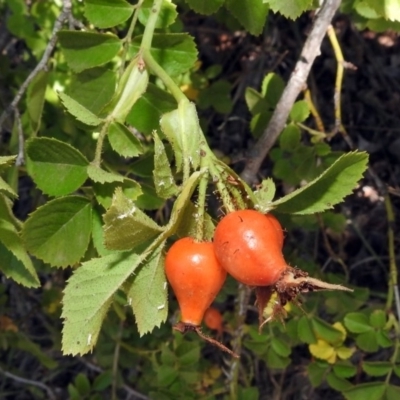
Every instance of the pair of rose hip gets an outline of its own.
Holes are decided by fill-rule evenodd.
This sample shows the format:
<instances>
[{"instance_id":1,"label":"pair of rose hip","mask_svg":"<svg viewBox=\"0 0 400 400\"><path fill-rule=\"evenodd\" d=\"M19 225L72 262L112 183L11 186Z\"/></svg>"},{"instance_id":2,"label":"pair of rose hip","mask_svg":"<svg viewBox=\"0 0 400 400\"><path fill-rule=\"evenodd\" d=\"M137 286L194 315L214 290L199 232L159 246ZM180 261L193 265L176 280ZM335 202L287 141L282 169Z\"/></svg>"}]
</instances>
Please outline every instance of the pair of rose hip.
<instances>
[{"instance_id":1,"label":"pair of rose hip","mask_svg":"<svg viewBox=\"0 0 400 400\"><path fill-rule=\"evenodd\" d=\"M350 290L340 285L332 285L309 277L305 272L287 265L282 254L284 236L282 226L272 214L263 214L254 210L239 210L228 214L220 220L216 228L213 242L198 242L188 236L173 243L166 256L165 267L166 274L176 296L181 312L181 320L174 328L180 332L195 331L202 337L236 356L222 345L202 334L200 327L204 314L222 287L228 273L243 284L255 287L259 312L260 326L267 321L262 322L262 312L275 291L277 298L271 318L278 315L281 319L285 314L283 307L288 301L295 300L299 293L317 290Z\"/></svg>"}]
</instances>

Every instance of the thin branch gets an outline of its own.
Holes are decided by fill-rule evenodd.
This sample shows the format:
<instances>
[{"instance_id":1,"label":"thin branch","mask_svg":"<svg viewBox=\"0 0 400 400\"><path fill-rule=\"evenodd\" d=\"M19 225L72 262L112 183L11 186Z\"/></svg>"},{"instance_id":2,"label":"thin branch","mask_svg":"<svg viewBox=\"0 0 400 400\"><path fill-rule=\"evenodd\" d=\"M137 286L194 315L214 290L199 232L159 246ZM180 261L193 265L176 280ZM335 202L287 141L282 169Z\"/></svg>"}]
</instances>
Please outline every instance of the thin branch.
<instances>
[{"instance_id":1,"label":"thin branch","mask_svg":"<svg viewBox=\"0 0 400 400\"><path fill-rule=\"evenodd\" d=\"M313 26L305 43L299 58L281 97L276 107L269 124L261 137L249 152L244 170L240 176L248 183L255 183L257 174L264 159L274 144L285 125L290 111L296 99L301 91L305 86L308 75L316 57L320 54L320 49L321 43L332 20L342 0L325 0L315 19Z\"/></svg>"},{"instance_id":2,"label":"thin branch","mask_svg":"<svg viewBox=\"0 0 400 400\"><path fill-rule=\"evenodd\" d=\"M15 117L15 121L18 135L18 155L15 164L16 166L20 166L24 164L24 138L22 124L20 115L19 110L15 107L14 113Z\"/></svg>"},{"instance_id":3,"label":"thin branch","mask_svg":"<svg viewBox=\"0 0 400 400\"><path fill-rule=\"evenodd\" d=\"M8 107L4 110L0 117L0 132L6 118L16 109L22 97L26 91L30 83L36 76L41 70L46 70L48 62L55 47L57 40L57 33L61 30L64 23L68 19L71 14L72 4L72 0L63 0L63 8L60 14L56 20L53 29L51 37L48 43L43 55L41 59L34 69L29 75L23 83L12 101Z\"/></svg>"},{"instance_id":4,"label":"thin branch","mask_svg":"<svg viewBox=\"0 0 400 400\"><path fill-rule=\"evenodd\" d=\"M49 400L56 400L56 397L52 390L46 385L41 382L32 380L30 379L23 378L6 371L3 371L0 367L0 374L3 374L4 376L17 382L33 386L40 388L46 392Z\"/></svg>"}]
</instances>

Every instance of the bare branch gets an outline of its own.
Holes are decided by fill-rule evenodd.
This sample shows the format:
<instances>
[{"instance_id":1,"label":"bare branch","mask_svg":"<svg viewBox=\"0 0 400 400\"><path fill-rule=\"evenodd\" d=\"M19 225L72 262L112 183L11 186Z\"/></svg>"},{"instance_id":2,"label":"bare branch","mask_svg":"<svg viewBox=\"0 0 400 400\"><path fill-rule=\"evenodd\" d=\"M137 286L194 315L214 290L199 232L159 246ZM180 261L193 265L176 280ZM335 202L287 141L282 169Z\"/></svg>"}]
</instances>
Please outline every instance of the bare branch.
<instances>
[{"instance_id":1,"label":"bare branch","mask_svg":"<svg viewBox=\"0 0 400 400\"><path fill-rule=\"evenodd\" d=\"M57 41L57 33L61 30L63 25L65 21L69 20L69 16L71 15L72 4L72 0L63 0L63 8L60 14L56 20L54 24L52 34L43 55L41 59L34 69L29 75L19 89L17 93L14 98L10 104L3 112L0 117L0 132L6 118L15 110L19 103L22 97L26 91L30 83L41 70L46 70L48 62L50 58Z\"/></svg>"},{"instance_id":2,"label":"bare branch","mask_svg":"<svg viewBox=\"0 0 400 400\"><path fill-rule=\"evenodd\" d=\"M257 174L262 162L277 139L285 125L290 111L299 94L305 85L308 76L315 59L320 53L320 45L333 18L341 2L340 0L325 0L315 19L313 26L305 43L299 58L287 84L277 105L268 126L258 141L248 153L246 164L241 176L247 183L255 183Z\"/></svg>"}]
</instances>

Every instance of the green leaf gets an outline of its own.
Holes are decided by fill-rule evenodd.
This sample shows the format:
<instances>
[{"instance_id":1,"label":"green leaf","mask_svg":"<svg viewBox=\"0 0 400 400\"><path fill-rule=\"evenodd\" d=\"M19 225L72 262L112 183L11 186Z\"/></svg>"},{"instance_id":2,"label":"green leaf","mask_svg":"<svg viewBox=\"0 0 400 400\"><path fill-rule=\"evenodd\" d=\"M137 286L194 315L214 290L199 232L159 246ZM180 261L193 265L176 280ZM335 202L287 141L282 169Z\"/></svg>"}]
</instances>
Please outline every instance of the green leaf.
<instances>
[{"instance_id":1,"label":"green leaf","mask_svg":"<svg viewBox=\"0 0 400 400\"><path fill-rule=\"evenodd\" d=\"M194 172L186 182L181 192L174 203L174 205L171 214L170 220L168 224L168 230L171 235L175 233L179 227L182 219L185 214L186 205L190 204L190 199L201 177L206 171L206 169L202 169L199 171ZM196 218L193 219L196 221Z\"/></svg>"},{"instance_id":2,"label":"green leaf","mask_svg":"<svg viewBox=\"0 0 400 400\"><path fill-rule=\"evenodd\" d=\"M262 95L253 88L249 87L247 87L245 91L245 100L251 114L254 115L267 111L269 107L269 105Z\"/></svg>"},{"instance_id":3,"label":"green leaf","mask_svg":"<svg viewBox=\"0 0 400 400\"><path fill-rule=\"evenodd\" d=\"M91 205L89 200L83 197L77 196L69 196L50 201L33 212L29 217L25 223L22 230L22 238L26 245L28 251L38 258L54 266L59 266L64 267L75 264L84 256L89 243L91 231L92 219L91 215L92 211Z\"/></svg>"},{"instance_id":4,"label":"green leaf","mask_svg":"<svg viewBox=\"0 0 400 400\"><path fill-rule=\"evenodd\" d=\"M147 91L143 94L133 106L126 119L129 124L133 126L141 132L147 135L151 134L153 130L157 130L160 126L159 122L162 115L176 109L176 102L172 95L151 83L149 83L147 87Z\"/></svg>"},{"instance_id":5,"label":"green leaf","mask_svg":"<svg viewBox=\"0 0 400 400\"><path fill-rule=\"evenodd\" d=\"M113 381L113 375L112 371L106 371L104 372L103 372L94 379L93 384L93 390L100 392L104 392L104 390L111 386L111 385Z\"/></svg>"},{"instance_id":6,"label":"green leaf","mask_svg":"<svg viewBox=\"0 0 400 400\"><path fill-rule=\"evenodd\" d=\"M102 120L71 97L64 93L60 92L58 95L63 104L70 114L74 116L78 120L88 125L97 126L101 124Z\"/></svg>"},{"instance_id":7,"label":"green leaf","mask_svg":"<svg viewBox=\"0 0 400 400\"><path fill-rule=\"evenodd\" d=\"M350 378L356 375L357 373L357 367L353 365L348 361L343 362L342 360L342 362L338 362L333 366L333 370L336 376L340 378Z\"/></svg>"},{"instance_id":8,"label":"green leaf","mask_svg":"<svg viewBox=\"0 0 400 400\"><path fill-rule=\"evenodd\" d=\"M317 342L317 339L313 330L312 323L308 317L304 316L301 316L298 322L298 338L303 342L309 344L313 344Z\"/></svg>"},{"instance_id":9,"label":"green leaf","mask_svg":"<svg viewBox=\"0 0 400 400\"><path fill-rule=\"evenodd\" d=\"M261 1L259 0L226 0L226 7L244 28L249 32L254 35L260 35L262 32L266 22L266 18L269 10L269 6Z\"/></svg>"},{"instance_id":10,"label":"green leaf","mask_svg":"<svg viewBox=\"0 0 400 400\"><path fill-rule=\"evenodd\" d=\"M22 226L22 222L17 218L15 216L12 210L13 204L11 200L5 196L0 193L0 219L2 219L8 222L13 225L16 229L19 232Z\"/></svg>"},{"instance_id":11,"label":"green leaf","mask_svg":"<svg viewBox=\"0 0 400 400\"><path fill-rule=\"evenodd\" d=\"M112 34L65 30L58 32L58 37L67 62L72 70L76 72L80 72L84 70L102 65L112 60L117 54L121 47L121 40L116 36Z\"/></svg>"},{"instance_id":12,"label":"green leaf","mask_svg":"<svg viewBox=\"0 0 400 400\"><path fill-rule=\"evenodd\" d=\"M329 372L326 378L329 385L329 386L338 391L342 392L342 391L352 387L351 383L345 379L341 378L337 376L332 372Z\"/></svg>"},{"instance_id":13,"label":"green leaf","mask_svg":"<svg viewBox=\"0 0 400 400\"><path fill-rule=\"evenodd\" d=\"M72 75L71 83L67 89L66 87L66 94L88 110L97 115L98 115L105 105L110 102L114 94L116 85L116 76L114 72L110 70L101 67L97 67L84 71L81 73Z\"/></svg>"},{"instance_id":14,"label":"green leaf","mask_svg":"<svg viewBox=\"0 0 400 400\"><path fill-rule=\"evenodd\" d=\"M381 16L391 21L400 21L400 4L398 0L385 0L377 2L378 1L370 0L366 3L371 7Z\"/></svg>"},{"instance_id":15,"label":"green leaf","mask_svg":"<svg viewBox=\"0 0 400 400\"><path fill-rule=\"evenodd\" d=\"M198 55L193 37L187 34L182 33L174 34L170 34L155 34L154 33L150 51L154 58L170 76L176 76L184 73L194 66ZM133 41L132 48L136 54L139 51L142 39L142 36L137 36Z\"/></svg>"},{"instance_id":16,"label":"green leaf","mask_svg":"<svg viewBox=\"0 0 400 400\"><path fill-rule=\"evenodd\" d=\"M127 127L122 124L118 122L112 122L108 129L108 136L107 136L112 148L123 157L136 157L143 152L143 148L140 142L136 137Z\"/></svg>"},{"instance_id":17,"label":"green leaf","mask_svg":"<svg viewBox=\"0 0 400 400\"><path fill-rule=\"evenodd\" d=\"M389 347L394 346L394 341L390 338L388 332L386 331L380 330L376 332L376 337L378 345L385 348Z\"/></svg>"},{"instance_id":18,"label":"green leaf","mask_svg":"<svg viewBox=\"0 0 400 400\"><path fill-rule=\"evenodd\" d=\"M179 190L175 183L172 173L169 160L166 153L164 145L156 133L153 135L154 141L154 170L153 172L155 188L158 196L165 199L168 199L178 194Z\"/></svg>"},{"instance_id":19,"label":"green leaf","mask_svg":"<svg viewBox=\"0 0 400 400\"><path fill-rule=\"evenodd\" d=\"M104 241L103 221L102 218L101 213L98 208L94 208L92 214L92 238L94 246L100 256L104 256L109 255L114 252L105 248Z\"/></svg>"},{"instance_id":20,"label":"green leaf","mask_svg":"<svg viewBox=\"0 0 400 400\"><path fill-rule=\"evenodd\" d=\"M375 310L371 313L370 318L370 324L375 328L381 328L381 329L385 327L387 319L387 317L386 313L382 310Z\"/></svg>"},{"instance_id":21,"label":"green leaf","mask_svg":"<svg viewBox=\"0 0 400 400\"><path fill-rule=\"evenodd\" d=\"M290 112L289 117L291 121L300 123L306 120L310 114L310 110L308 104L305 100L300 100L296 102L295 102Z\"/></svg>"},{"instance_id":22,"label":"green leaf","mask_svg":"<svg viewBox=\"0 0 400 400\"><path fill-rule=\"evenodd\" d=\"M76 377L74 381L75 383L75 385L81 395L85 396L85 395L89 394L90 390L91 390L90 383L89 379L84 374L80 373L76 376Z\"/></svg>"},{"instance_id":23,"label":"green leaf","mask_svg":"<svg viewBox=\"0 0 400 400\"><path fill-rule=\"evenodd\" d=\"M225 0L206 0L208 1L200 0L185 0L185 1L190 7L192 9L196 12L200 14L206 15L210 15L214 13L224 4Z\"/></svg>"},{"instance_id":24,"label":"green leaf","mask_svg":"<svg viewBox=\"0 0 400 400\"><path fill-rule=\"evenodd\" d=\"M59 196L66 195L76 190L84 183L88 176L86 170L89 161L76 149L68 144L55 139L42 137L43 138L34 138L26 142L27 169L30 175L40 190L51 196Z\"/></svg>"},{"instance_id":25,"label":"green leaf","mask_svg":"<svg viewBox=\"0 0 400 400\"><path fill-rule=\"evenodd\" d=\"M266 356L266 360L265 360L268 366L268 367L276 369L283 369L287 367L290 363L290 359L287 357L283 357L277 353L275 351L271 346L270 348L268 348Z\"/></svg>"},{"instance_id":26,"label":"green leaf","mask_svg":"<svg viewBox=\"0 0 400 400\"><path fill-rule=\"evenodd\" d=\"M313 4L313 0L267 0L267 4L268 3L272 11L281 13L284 16L291 19L296 19L304 12L312 8Z\"/></svg>"},{"instance_id":27,"label":"green leaf","mask_svg":"<svg viewBox=\"0 0 400 400\"><path fill-rule=\"evenodd\" d=\"M62 344L62 350L64 354L84 354L92 350L97 340L103 320L112 301L112 296L135 270L142 260L140 256L134 254L118 253L91 260L82 264L74 273L69 280L64 292L62 317L64 321Z\"/></svg>"},{"instance_id":28,"label":"green leaf","mask_svg":"<svg viewBox=\"0 0 400 400\"><path fill-rule=\"evenodd\" d=\"M3 169L4 170L15 164L17 157L16 155L13 155L9 156L0 156L0 173Z\"/></svg>"},{"instance_id":29,"label":"green leaf","mask_svg":"<svg viewBox=\"0 0 400 400\"><path fill-rule=\"evenodd\" d=\"M34 135L39 131L40 126L45 98L45 94L48 80L49 73L42 70L36 75L30 83L27 90L27 111L30 119L30 123L32 130L32 134Z\"/></svg>"},{"instance_id":30,"label":"green leaf","mask_svg":"<svg viewBox=\"0 0 400 400\"><path fill-rule=\"evenodd\" d=\"M14 281L27 287L40 287L40 282L31 260L25 249L16 229L13 224L3 219L0 219L0 270L9 278L14 280Z\"/></svg>"},{"instance_id":31,"label":"green leaf","mask_svg":"<svg viewBox=\"0 0 400 400\"><path fill-rule=\"evenodd\" d=\"M391 385L387 385L386 390L386 400L396 400L400 398L400 387L398 386Z\"/></svg>"},{"instance_id":32,"label":"green leaf","mask_svg":"<svg viewBox=\"0 0 400 400\"><path fill-rule=\"evenodd\" d=\"M162 129L169 142L170 142L174 152L176 163L176 167L178 171L182 170L183 165L192 165L193 169L196 169L200 163L200 144L202 136L197 113L194 104L188 101L181 101L179 104L177 109L162 116L160 123Z\"/></svg>"},{"instance_id":33,"label":"green leaf","mask_svg":"<svg viewBox=\"0 0 400 400\"><path fill-rule=\"evenodd\" d=\"M8 183L3 180L4 179L0 177L0 194L4 194L8 196L8 197L12 197L17 198L18 196L18 195Z\"/></svg>"},{"instance_id":34,"label":"green leaf","mask_svg":"<svg viewBox=\"0 0 400 400\"><path fill-rule=\"evenodd\" d=\"M92 164L90 164L87 168L87 173L90 179L101 184L115 182L123 182L124 179L123 176L118 174L106 171Z\"/></svg>"},{"instance_id":35,"label":"green leaf","mask_svg":"<svg viewBox=\"0 0 400 400\"><path fill-rule=\"evenodd\" d=\"M368 160L368 155L364 152L350 152L342 156L338 159L325 171L317 178L306 185L285 196L272 204L278 212L297 214L311 214L323 211L342 201L345 196L349 194L356 185L366 168Z\"/></svg>"},{"instance_id":36,"label":"green leaf","mask_svg":"<svg viewBox=\"0 0 400 400\"><path fill-rule=\"evenodd\" d=\"M342 392L346 400L366 400L364 399L373 400L381 400L386 388L386 384L383 382L373 382L367 383L357 385Z\"/></svg>"},{"instance_id":37,"label":"green leaf","mask_svg":"<svg viewBox=\"0 0 400 400\"><path fill-rule=\"evenodd\" d=\"M168 314L168 295L167 284L164 269L164 258L162 254L164 243L162 243L144 263L140 268L135 277L132 285L128 293L128 302L132 304L133 312L134 312L139 333L141 336L148 332L151 332L155 327L159 327L161 323L166 321Z\"/></svg>"},{"instance_id":38,"label":"green leaf","mask_svg":"<svg viewBox=\"0 0 400 400\"><path fill-rule=\"evenodd\" d=\"M261 91L262 95L269 105L270 107L275 108L275 107L280 99L282 94L285 87L285 83L279 75L275 73L268 73L264 78L262 83L262 87Z\"/></svg>"},{"instance_id":39,"label":"green leaf","mask_svg":"<svg viewBox=\"0 0 400 400\"><path fill-rule=\"evenodd\" d=\"M279 145L282 150L286 151L291 153L296 151L296 148L300 145L301 135L300 129L295 125L291 123L286 126L282 132L279 137Z\"/></svg>"},{"instance_id":40,"label":"green leaf","mask_svg":"<svg viewBox=\"0 0 400 400\"><path fill-rule=\"evenodd\" d=\"M392 369L394 365L390 362L376 361L378 362L371 362L363 361L362 363L362 367L363 369L368 375L376 377L383 376L387 375Z\"/></svg>"},{"instance_id":41,"label":"green leaf","mask_svg":"<svg viewBox=\"0 0 400 400\"><path fill-rule=\"evenodd\" d=\"M104 216L105 228L104 226L105 236L105 241L107 249L120 250L129 250L145 242L158 236L163 229L137 207L135 203L124 195L121 188L117 188L113 197L111 206Z\"/></svg>"},{"instance_id":42,"label":"green leaf","mask_svg":"<svg viewBox=\"0 0 400 400\"><path fill-rule=\"evenodd\" d=\"M356 312L352 312L354 313L349 313L345 316L344 321L344 323L346 327L350 332L355 333L361 333L368 332L372 330L372 328L369 323L368 317L364 314Z\"/></svg>"},{"instance_id":43,"label":"green leaf","mask_svg":"<svg viewBox=\"0 0 400 400\"><path fill-rule=\"evenodd\" d=\"M377 340L377 334L375 331L371 330L372 331L365 332L358 335L356 339L356 343L359 348L364 351L367 352L373 353L377 351L379 347Z\"/></svg>"},{"instance_id":44,"label":"green leaf","mask_svg":"<svg viewBox=\"0 0 400 400\"><path fill-rule=\"evenodd\" d=\"M288 357L291 353L291 348L286 342L281 339L277 337L273 337L271 341L271 345L274 351L279 355L283 357Z\"/></svg>"},{"instance_id":45,"label":"green leaf","mask_svg":"<svg viewBox=\"0 0 400 400\"><path fill-rule=\"evenodd\" d=\"M220 79L201 91L197 102L199 107L204 108L213 107L217 112L226 114L231 112L233 105L232 101L231 96L232 85L226 80Z\"/></svg>"},{"instance_id":46,"label":"green leaf","mask_svg":"<svg viewBox=\"0 0 400 400\"><path fill-rule=\"evenodd\" d=\"M326 373L327 373L329 368L329 364L325 363L316 362L312 362L308 364L307 369L307 375L310 380L311 385L315 388L316 387L320 386L325 377Z\"/></svg>"},{"instance_id":47,"label":"green leaf","mask_svg":"<svg viewBox=\"0 0 400 400\"><path fill-rule=\"evenodd\" d=\"M178 15L176 9L176 5L167 0L163 0L161 4L161 8L158 15L155 26L158 29L164 29L171 25L176 19ZM149 18L152 12L153 4L153 0L144 0L139 10L138 17L139 20L145 27L147 23Z\"/></svg>"},{"instance_id":48,"label":"green leaf","mask_svg":"<svg viewBox=\"0 0 400 400\"><path fill-rule=\"evenodd\" d=\"M315 317L311 321L313 329L317 337L331 344L339 344L343 342L344 337L343 332L336 329L331 325L319 318Z\"/></svg>"},{"instance_id":49,"label":"green leaf","mask_svg":"<svg viewBox=\"0 0 400 400\"><path fill-rule=\"evenodd\" d=\"M129 19L133 12L134 7L125 0L85 0L85 15L90 22L91 23L101 29L113 27L122 23Z\"/></svg>"},{"instance_id":50,"label":"green leaf","mask_svg":"<svg viewBox=\"0 0 400 400\"><path fill-rule=\"evenodd\" d=\"M262 213L266 213L270 209L270 205L275 195L276 189L274 182L271 178L268 178L263 180L254 193L258 203L255 204L255 208Z\"/></svg>"}]
</instances>

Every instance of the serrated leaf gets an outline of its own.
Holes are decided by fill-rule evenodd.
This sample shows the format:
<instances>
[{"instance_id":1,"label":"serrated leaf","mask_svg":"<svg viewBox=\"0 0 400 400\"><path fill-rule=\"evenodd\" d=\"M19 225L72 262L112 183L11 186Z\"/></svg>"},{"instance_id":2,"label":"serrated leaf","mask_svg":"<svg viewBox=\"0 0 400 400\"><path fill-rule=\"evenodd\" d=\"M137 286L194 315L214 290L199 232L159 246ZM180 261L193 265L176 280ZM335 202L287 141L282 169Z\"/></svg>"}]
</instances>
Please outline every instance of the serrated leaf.
<instances>
[{"instance_id":1,"label":"serrated leaf","mask_svg":"<svg viewBox=\"0 0 400 400\"><path fill-rule=\"evenodd\" d=\"M380 16L391 21L400 21L400 2L397 0L383 0L379 1L371 0L367 2Z\"/></svg>"},{"instance_id":2,"label":"serrated leaf","mask_svg":"<svg viewBox=\"0 0 400 400\"><path fill-rule=\"evenodd\" d=\"M383 382L371 382L369 383L359 384L343 391L342 393L347 400L366 400L364 399L373 400L379 400L383 399L383 395L387 385Z\"/></svg>"},{"instance_id":3,"label":"serrated leaf","mask_svg":"<svg viewBox=\"0 0 400 400\"><path fill-rule=\"evenodd\" d=\"M268 4L263 3L259 0L227 0L225 5L227 8L243 27L249 32L254 35L260 35L263 29L266 22L266 18L269 10Z\"/></svg>"},{"instance_id":4,"label":"serrated leaf","mask_svg":"<svg viewBox=\"0 0 400 400\"><path fill-rule=\"evenodd\" d=\"M162 254L164 243L162 243L144 263L137 272L131 287L128 293L128 301L132 306L139 332L141 336L159 326L165 321L168 315L168 295L167 284L164 269L164 258Z\"/></svg>"},{"instance_id":5,"label":"serrated leaf","mask_svg":"<svg viewBox=\"0 0 400 400\"><path fill-rule=\"evenodd\" d=\"M153 170L154 182L155 188L157 193L161 198L168 199L178 194L179 189L175 183L172 173L169 160L167 155L165 149L164 145L156 133L155 132L153 136L154 140L154 172Z\"/></svg>"},{"instance_id":6,"label":"serrated leaf","mask_svg":"<svg viewBox=\"0 0 400 400\"><path fill-rule=\"evenodd\" d=\"M12 197L17 198L18 196L18 195L8 183L3 180L4 179L0 177L0 193L7 195L8 197Z\"/></svg>"},{"instance_id":7,"label":"serrated leaf","mask_svg":"<svg viewBox=\"0 0 400 400\"><path fill-rule=\"evenodd\" d=\"M89 161L76 149L69 144L50 138L41 137L29 140L26 144L26 157L27 169L30 175L40 190L51 196L60 196L69 194L75 191L84 183L88 176L86 170Z\"/></svg>"},{"instance_id":8,"label":"serrated leaf","mask_svg":"<svg viewBox=\"0 0 400 400\"><path fill-rule=\"evenodd\" d=\"M127 127L122 124L118 122L112 122L109 126L107 136L112 148L123 157L136 157L143 152L143 148L139 140L135 136Z\"/></svg>"},{"instance_id":9,"label":"serrated leaf","mask_svg":"<svg viewBox=\"0 0 400 400\"><path fill-rule=\"evenodd\" d=\"M135 203L124 195L121 188L117 188L113 197L111 206L104 216L105 228L104 226L105 236L105 241L107 249L120 250L129 250L145 242L158 236L163 229L137 207Z\"/></svg>"},{"instance_id":10,"label":"serrated leaf","mask_svg":"<svg viewBox=\"0 0 400 400\"><path fill-rule=\"evenodd\" d=\"M156 29L164 29L171 25L177 18L178 14L176 10L176 5L171 2L167 0L163 0L157 18L155 25ZM144 0L139 10L138 17L139 21L146 27L149 17L152 13L153 4L153 0Z\"/></svg>"},{"instance_id":11,"label":"serrated leaf","mask_svg":"<svg viewBox=\"0 0 400 400\"><path fill-rule=\"evenodd\" d=\"M0 270L9 278L14 280L14 281L27 287L40 287L40 282L31 260L25 249L21 240L13 224L3 219L0 219Z\"/></svg>"},{"instance_id":12,"label":"serrated leaf","mask_svg":"<svg viewBox=\"0 0 400 400\"><path fill-rule=\"evenodd\" d=\"M27 111L30 119L30 123L32 130L32 134L34 135L39 131L40 125L44 103L47 84L49 73L42 70L36 75L30 83L27 89L27 97L26 101L27 105Z\"/></svg>"},{"instance_id":13,"label":"serrated leaf","mask_svg":"<svg viewBox=\"0 0 400 400\"><path fill-rule=\"evenodd\" d=\"M116 36L112 34L98 33L78 31L71 31L67 30L58 32L58 37L67 62L71 69L75 72L80 72L84 70L102 65L112 60L117 54L121 47L121 40Z\"/></svg>"},{"instance_id":14,"label":"serrated leaf","mask_svg":"<svg viewBox=\"0 0 400 400\"><path fill-rule=\"evenodd\" d=\"M255 204L255 208L262 213L268 212L271 203L275 195L276 188L272 178L268 178L263 180L254 193L257 203Z\"/></svg>"},{"instance_id":15,"label":"serrated leaf","mask_svg":"<svg viewBox=\"0 0 400 400\"><path fill-rule=\"evenodd\" d=\"M150 51L154 58L170 76L176 76L184 73L194 66L198 54L193 37L184 33L180 33L176 34L154 34L153 37ZM136 36L132 44L132 49L136 54L140 48L142 40L142 36Z\"/></svg>"},{"instance_id":16,"label":"serrated leaf","mask_svg":"<svg viewBox=\"0 0 400 400\"><path fill-rule=\"evenodd\" d=\"M38 258L54 266L59 266L64 267L75 264L84 256L89 243L91 231L92 217L92 208L89 200L83 197L77 196L69 196L50 201L33 212L26 221L22 230L22 238L26 245L28 251Z\"/></svg>"},{"instance_id":17,"label":"serrated leaf","mask_svg":"<svg viewBox=\"0 0 400 400\"><path fill-rule=\"evenodd\" d=\"M190 199L199 181L202 176L206 171L204 168L199 171L194 172L190 177L185 183L183 188L181 192L174 203L174 205L171 214L170 220L168 224L168 230L171 235L175 233L179 226L185 212L186 206L190 203Z\"/></svg>"},{"instance_id":18,"label":"serrated leaf","mask_svg":"<svg viewBox=\"0 0 400 400\"><path fill-rule=\"evenodd\" d=\"M87 171L89 178L93 180L95 182L102 183L100 184L115 182L123 182L124 178L123 176L118 174L106 171L92 164L87 167Z\"/></svg>"},{"instance_id":19,"label":"serrated leaf","mask_svg":"<svg viewBox=\"0 0 400 400\"><path fill-rule=\"evenodd\" d=\"M210 15L214 13L219 10L220 7L224 4L225 0L206 0L208 1L200 0L185 0L185 1L190 7L192 9L196 12L200 14L206 15Z\"/></svg>"},{"instance_id":20,"label":"serrated leaf","mask_svg":"<svg viewBox=\"0 0 400 400\"><path fill-rule=\"evenodd\" d=\"M388 374L393 368L393 364L391 362L387 362L379 361L373 362L363 361L362 364L362 368L368 375L376 377L380 376L384 376Z\"/></svg>"},{"instance_id":21,"label":"serrated leaf","mask_svg":"<svg viewBox=\"0 0 400 400\"><path fill-rule=\"evenodd\" d=\"M62 317L64 321L62 344L62 350L64 354L84 354L92 350L97 340L103 320L112 301L112 296L135 270L142 261L140 255L134 254L118 253L91 260L82 264L74 273L68 282L64 292Z\"/></svg>"},{"instance_id":22,"label":"serrated leaf","mask_svg":"<svg viewBox=\"0 0 400 400\"><path fill-rule=\"evenodd\" d=\"M175 234L180 237L195 237L198 229L198 209L191 201L185 205L181 219L176 231ZM211 241L214 234L215 226L211 217L208 213L204 213L203 239Z\"/></svg>"},{"instance_id":23,"label":"serrated leaf","mask_svg":"<svg viewBox=\"0 0 400 400\"><path fill-rule=\"evenodd\" d=\"M91 23L101 29L113 27L122 23L129 19L133 12L134 7L125 0L85 0L85 15Z\"/></svg>"},{"instance_id":24,"label":"serrated leaf","mask_svg":"<svg viewBox=\"0 0 400 400\"><path fill-rule=\"evenodd\" d=\"M372 328L366 315L361 313L355 312L351 313L349 313L345 316L344 321L344 323L346 327L350 332L355 333L361 333L368 332L372 330Z\"/></svg>"},{"instance_id":25,"label":"serrated leaf","mask_svg":"<svg viewBox=\"0 0 400 400\"><path fill-rule=\"evenodd\" d=\"M8 222L14 226L17 231L20 231L21 227L22 227L22 223L14 214L12 210L13 204L11 200L5 196L1 194L0 195L0 219L2 219Z\"/></svg>"},{"instance_id":26,"label":"serrated leaf","mask_svg":"<svg viewBox=\"0 0 400 400\"><path fill-rule=\"evenodd\" d=\"M297 214L310 214L325 211L341 201L345 196L349 195L360 179L367 166L368 156L366 152L350 152L342 156L338 159L325 171L317 178L306 185L298 189L286 196L272 203L278 212Z\"/></svg>"},{"instance_id":27,"label":"serrated leaf","mask_svg":"<svg viewBox=\"0 0 400 400\"><path fill-rule=\"evenodd\" d=\"M104 239L103 222L102 218L101 213L98 208L94 208L92 214L92 236L93 244L99 255L100 256L104 256L109 255L113 253L113 251L107 249L104 244Z\"/></svg>"},{"instance_id":28,"label":"serrated leaf","mask_svg":"<svg viewBox=\"0 0 400 400\"><path fill-rule=\"evenodd\" d=\"M112 71L101 67L97 67L84 71L81 73L72 75L71 80L71 84L66 89L66 94L90 111L96 115L98 115L105 105L110 102L114 94L116 85L116 74Z\"/></svg>"},{"instance_id":29,"label":"serrated leaf","mask_svg":"<svg viewBox=\"0 0 400 400\"><path fill-rule=\"evenodd\" d=\"M0 171L9 167L15 164L16 158L17 160L17 155L13 155L9 156L0 156Z\"/></svg>"},{"instance_id":30,"label":"serrated leaf","mask_svg":"<svg viewBox=\"0 0 400 400\"><path fill-rule=\"evenodd\" d=\"M172 95L151 83L149 83L146 91L133 106L126 119L126 121L140 131L149 136L154 130L158 130L160 126L159 122L162 115L176 109L176 102Z\"/></svg>"},{"instance_id":31,"label":"serrated leaf","mask_svg":"<svg viewBox=\"0 0 400 400\"><path fill-rule=\"evenodd\" d=\"M200 144L202 136L197 113L194 104L188 101L181 101L178 106L178 109L163 115L160 122L161 127L164 133L171 145L173 149L175 157L177 170L181 171L184 164L191 165L195 169L200 165Z\"/></svg>"},{"instance_id":32,"label":"serrated leaf","mask_svg":"<svg viewBox=\"0 0 400 400\"><path fill-rule=\"evenodd\" d=\"M300 100L296 102L295 102L290 112L289 117L291 121L295 122L300 123L306 120L310 114L310 110L308 104L305 100Z\"/></svg>"},{"instance_id":33,"label":"serrated leaf","mask_svg":"<svg viewBox=\"0 0 400 400\"><path fill-rule=\"evenodd\" d=\"M304 12L312 8L313 4L313 0L267 0L268 3L271 9L276 13L278 12L284 16L291 19L296 19Z\"/></svg>"},{"instance_id":34,"label":"serrated leaf","mask_svg":"<svg viewBox=\"0 0 400 400\"><path fill-rule=\"evenodd\" d=\"M71 97L64 93L60 92L58 95L63 104L70 114L74 116L78 120L88 125L97 126L101 124L102 120Z\"/></svg>"}]
</instances>

